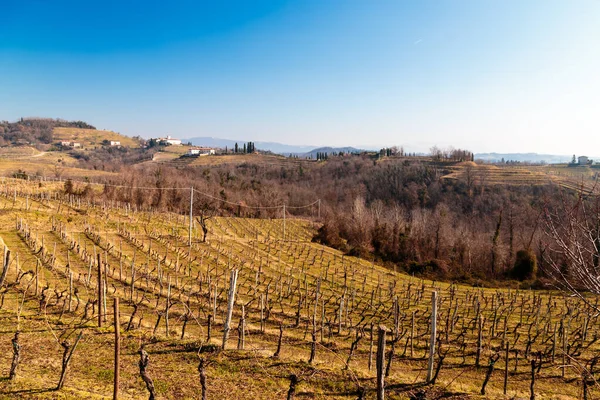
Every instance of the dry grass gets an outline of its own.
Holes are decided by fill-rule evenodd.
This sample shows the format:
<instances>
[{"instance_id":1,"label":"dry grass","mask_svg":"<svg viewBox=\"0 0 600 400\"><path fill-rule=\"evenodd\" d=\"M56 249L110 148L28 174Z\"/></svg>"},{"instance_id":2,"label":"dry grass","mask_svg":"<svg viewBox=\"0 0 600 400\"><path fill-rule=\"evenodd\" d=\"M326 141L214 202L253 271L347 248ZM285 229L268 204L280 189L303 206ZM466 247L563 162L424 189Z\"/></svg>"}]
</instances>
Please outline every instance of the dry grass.
<instances>
[{"instance_id":1,"label":"dry grass","mask_svg":"<svg viewBox=\"0 0 600 400\"><path fill-rule=\"evenodd\" d=\"M12 147L0 148L0 162L10 163L12 162L17 163L44 164L48 164L48 166L53 166L59 163L65 166L72 166L76 165L78 161L73 157L67 153L54 151L40 151L34 148L26 146L20 147Z\"/></svg>"},{"instance_id":2,"label":"dry grass","mask_svg":"<svg viewBox=\"0 0 600 400\"><path fill-rule=\"evenodd\" d=\"M116 176L116 174L106 171L94 170L72 167L69 160L65 166L63 163L53 163L47 159L38 161L26 160L4 160L0 159L0 175L5 176L9 176L18 171L25 171L28 175L44 177L51 179L56 179L60 177L64 178L69 177L79 179L109 177ZM63 158L59 157L67 161L68 157ZM55 158L54 154L51 158Z\"/></svg>"},{"instance_id":3,"label":"dry grass","mask_svg":"<svg viewBox=\"0 0 600 400\"><path fill-rule=\"evenodd\" d=\"M486 321L482 358L482 366L500 344L502 336L489 334L490 321L514 299L515 312L506 314L510 341L513 330L521 336L516 347L524 354L528 328L538 317L540 329L567 318L571 327L571 343L577 342L577 329L587 314L582 304L557 293L477 289L416 279L311 242L317 224L302 219L288 219L283 237L283 221L217 217L210 220L208 243L199 243L197 226L191 250L187 244L187 220L179 214L151 214L83 205L79 208L64 202L5 197L0 195L0 237L18 258L21 271L34 270L38 259L45 260L40 270L41 286L50 285L48 314L40 313L39 298L25 281L9 289L0 312L0 350L5 356L0 364L0 375L7 376L11 352L11 340L17 325L17 300L26 299L21 322L23 359L17 382L0 381L0 398L110 398L112 391L112 327L96 328L93 319L82 325L83 304L95 297L94 272L90 286L84 282L89 266L72 244L99 254L108 261L109 298L121 297L122 331L132 313L129 269L135 254L136 282L134 300L142 301L135 322L136 329L123 333L121 398L131 399L147 396L137 368L139 344L146 343L151 359L149 370L161 399L199 398L198 349L207 336L207 316L212 313L212 298L207 296L217 288L218 298L211 343L219 345L222 334L229 269L240 269L233 327L237 327L241 314L241 304L246 304L246 350L235 350L238 334L233 329L225 352L201 354L212 362L207 370L209 398L258 399L285 398L291 372L300 376L299 397L343 399L356 398L358 385L368 389L367 398L374 398L375 372L367 368L369 355L369 333L366 329L348 369L343 368L356 331L350 327L363 316L369 316L364 323L394 325L391 310L394 297L401 303L401 330L408 328L411 314L417 312L414 358L404 354L406 336L398 342L388 382L388 398L409 398L424 390L428 397L460 398L477 397L486 369L473 367L476 332L471 329L475 299L481 302L482 314ZM446 360L435 388L423 385L426 362L429 298L432 289L440 293L440 338L445 330L445 315L457 307L457 328L443 345L453 350ZM580 377L572 366L563 380L558 363L545 365L536 384L538 398L573 399L580 397ZM71 334L84 327L84 338L74 356L65 388L59 392L51 391L58 378L61 348L53 335ZM311 319L316 280L320 277L326 319L323 343L319 339L315 364L309 365ZM528 397L529 377L527 361L521 357L518 369L510 374L509 397ZM68 290L67 272L72 272L81 303L78 310L61 314L62 302L51 292ZM167 281L171 280L172 306L168 334L163 319L156 334L152 334L159 310L165 309ZM488 398L502 398L502 372L504 360L500 360L488 388ZM264 333L260 331L259 293L268 293L271 312ZM339 299L343 295L352 309L346 322L337 333ZM270 358L276 349L279 322L286 326L280 360ZM180 339L186 303L196 318L188 323L184 340ZM31 235L28 241L15 228L15 218L23 218ZM463 324L465 328L466 366L458 349ZM55 254L54 264L37 253L43 238L47 253ZM600 333L599 323L590 319L589 342ZM534 342L532 351L546 350L548 342ZM599 350L597 342L581 356L587 358ZM11 265L7 282L15 282L16 265ZM50 226L53 219L61 224L65 236ZM299 324L295 327L298 300L302 299ZM16 184L23 190L28 183L8 180L4 184ZM321 326L320 305L316 325ZM572 312L565 318L567 302ZM31 186L30 195L41 189ZM536 317L538 297L541 313ZM118 270L123 259L124 275ZM453 306L450 293L455 293Z\"/></svg>"},{"instance_id":4,"label":"dry grass","mask_svg":"<svg viewBox=\"0 0 600 400\"><path fill-rule=\"evenodd\" d=\"M85 148L100 146L104 140L120 141L121 145L127 147L139 147L139 143L134 139L111 131L87 129L75 128L66 128L60 127L58 128L54 128L53 132L55 141L68 141L79 142Z\"/></svg>"},{"instance_id":5,"label":"dry grass","mask_svg":"<svg viewBox=\"0 0 600 400\"><path fill-rule=\"evenodd\" d=\"M283 166L298 165L314 162L315 161L300 159L296 159L275 155L247 154L233 155L227 154L229 155L221 155L197 157L190 165L193 166L204 166L228 164L233 165L237 165L247 163L260 164L279 165Z\"/></svg>"},{"instance_id":6,"label":"dry grass","mask_svg":"<svg viewBox=\"0 0 600 400\"><path fill-rule=\"evenodd\" d=\"M6 147L0 147L0 158L28 158L40 154L38 150L32 147L28 146L10 146Z\"/></svg>"},{"instance_id":7,"label":"dry grass","mask_svg":"<svg viewBox=\"0 0 600 400\"><path fill-rule=\"evenodd\" d=\"M180 157L180 155L176 153L170 152L158 152L154 154L154 156L152 162L165 162L172 161Z\"/></svg>"},{"instance_id":8,"label":"dry grass","mask_svg":"<svg viewBox=\"0 0 600 400\"><path fill-rule=\"evenodd\" d=\"M188 150L195 146L190 146L182 145L178 146L176 145L171 145L169 146L165 146L161 152L162 153L167 153L179 155L187 154Z\"/></svg>"},{"instance_id":9,"label":"dry grass","mask_svg":"<svg viewBox=\"0 0 600 400\"><path fill-rule=\"evenodd\" d=\"M587 190L591 190L595 186L595 182L598 176L598 170L587 167L570 167L566 165L532 166L494 165L483 164L479 165L471 162L466 163L460 163L447 168L452 172L443 177L443 179L454 179L477 185L545 185L549 183L555 183L566 188L575 189L579 189L582 187Z\"/></svg>"}]
</instances>

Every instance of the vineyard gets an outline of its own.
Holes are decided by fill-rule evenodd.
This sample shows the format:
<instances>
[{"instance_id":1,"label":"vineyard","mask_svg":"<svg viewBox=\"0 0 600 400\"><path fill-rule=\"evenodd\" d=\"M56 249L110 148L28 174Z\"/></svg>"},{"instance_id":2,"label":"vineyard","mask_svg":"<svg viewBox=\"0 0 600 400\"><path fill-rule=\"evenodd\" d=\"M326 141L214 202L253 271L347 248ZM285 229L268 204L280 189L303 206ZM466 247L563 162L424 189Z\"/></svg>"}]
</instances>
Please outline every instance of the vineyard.
<instances>
[{"instance_id":1,"label":"vineyard","mask_svg":"<svg viewBox=\"0 0 600 400\"><path fill-rule=\"evenodd\" d=\"M569 167L565 165L539 166L512 166L477 164L470 162L465 162L448 167L449 173L442 178L447 179L458 179L466 182L470 185L475 184L482 186L491 185L546 185L550 183L554 183L566 189L575 190L583 189L590 192L596 190L597 170L585 167Z\"/></svg>"},{"instance_id":2,"label":"vineyard","mask_svg":"<svg viewBox=\"0 0 600 400\"><path fill-rule=\"evenodd\" d=\"M104 202L64 195L61 184L4 179L0 185L0 236L4 245L4 266L0 280L0 348L2 352L0 398L174 398L248 398L265 399L306 398L376 399L385 386L385 398L469 398L484 395L490 398L592 398L598 391L595 380L600 334L596 297L584 301L556 292L476 288L415 278L312 242L319 220L295 217L283 208L283 217L266 220L232 217L193 218L190 225L189 209L176 213L137 210L128 203Z\"/></svg>"},{"instance_id":3,"label":"vineyard","mask_svg":"<svg viewBox=\"0 0 600 400\"><path fill-rule=\"evenodd\" d=\"M81 168L77 166L77 160L68 154L63 152L41 152L31 147L22 146L24 147L8 147L0 148L0 175L5 176L11 176L15 174L26 174L30 176L43 176L49 179L57 179L62 176L66 176L82 178L107 178L116 175L106 171L87 169Z\"/></svg>"},{"instance_id":4,"label":"vineyard","mask_svg":"<svg viewBox=\"0 0 600 400\"><path fill-rule=\"evenodd\" d=\"M102 145L104 141L119 141L122 146L131 147L137 147L140 145L136 140L124 135L114 132L106 130L100 130L76 128L56 127L53 131L55 141L67 141L78 142L85 148Z\"/></svg>"}]
</instances>

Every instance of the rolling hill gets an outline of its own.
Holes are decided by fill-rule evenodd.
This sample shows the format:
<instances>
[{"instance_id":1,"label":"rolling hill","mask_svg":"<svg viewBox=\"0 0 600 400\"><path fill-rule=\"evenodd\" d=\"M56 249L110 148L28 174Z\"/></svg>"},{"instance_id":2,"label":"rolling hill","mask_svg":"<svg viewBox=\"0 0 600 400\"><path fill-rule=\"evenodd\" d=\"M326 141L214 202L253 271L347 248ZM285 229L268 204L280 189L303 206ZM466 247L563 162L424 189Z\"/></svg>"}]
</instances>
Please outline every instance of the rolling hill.
<instances>
[{"instance_id":1,"label":"rolling hill","mask_svg":"<svg viewBox=\"0 0 600 400\"><path fill-rule=\"evenodd\" d=\"M120 141L121 145L125 147L139 147L140 143L135 139L112 131L91 129L87 129L67 127L58 127L53 130L54 142L67 141L79 142L84 148L87 147L101 146L104 140L113 141Z\"/></svg>"}]
</instances>

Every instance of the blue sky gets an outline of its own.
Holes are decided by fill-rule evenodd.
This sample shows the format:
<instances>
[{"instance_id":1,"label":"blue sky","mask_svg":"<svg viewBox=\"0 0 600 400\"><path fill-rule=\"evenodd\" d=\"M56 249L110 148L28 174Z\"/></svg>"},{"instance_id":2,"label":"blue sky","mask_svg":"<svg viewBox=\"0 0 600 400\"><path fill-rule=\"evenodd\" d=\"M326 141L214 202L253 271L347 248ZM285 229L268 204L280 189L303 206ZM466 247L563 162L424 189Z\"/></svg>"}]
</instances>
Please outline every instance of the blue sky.
<instances>
[{"instance_id":1,"label":"blue sky","mask_svg":"<svg viewBox=\"0 0 600 400\"><path fill-rule=\"evenodd\" d=\"M441 1L363 0L171 2L153 1L58 1L0 0L0 119L15 120L22 116L44 116L86 120L98 127L148 137L169 133L178 137L205 136L295 144L375 146L402 145L421 152L434 145L461 147L480 152L600 153L600 1L533 0L527 1Z\"/></svg>"}]
</instances>

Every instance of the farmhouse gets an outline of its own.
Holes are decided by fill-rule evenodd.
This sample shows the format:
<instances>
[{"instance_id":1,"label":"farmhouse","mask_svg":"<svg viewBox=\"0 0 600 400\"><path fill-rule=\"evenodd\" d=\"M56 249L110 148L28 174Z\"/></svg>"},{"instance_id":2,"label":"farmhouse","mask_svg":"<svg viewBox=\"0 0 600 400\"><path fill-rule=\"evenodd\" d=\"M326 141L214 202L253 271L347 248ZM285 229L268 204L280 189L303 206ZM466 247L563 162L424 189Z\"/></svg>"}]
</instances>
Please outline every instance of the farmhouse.
<instances>
[{"instance_id":1,"label":"farmhouse","mask_svg":"<svg viewBox=\"0 0 600 400\"><path fill-rule=\"evenodd\" d=\"M110 141L110 146L119 146L121 145L120 141Z\"/></svg>"},{"instance_id":2,"label":"farmhouse","mask_svg":"<svg viewBox=\"0 0 600 400\"><path fill-rule=\"evenodd\" d=\"M63 141L62 140L60 144L62 148L63 147L81 148L81 143L77 142Z\"/></svg>"},{"instance_id":3,"label":"farmhouse","mask_svg":"<svg viewBox=\"0 0 600 400\"><path fill-rule=\"evenodd\" d=\"M579 156L578 159L578 164L581 165L587 165L589 162L589 158L586 156Z\"/></svg>"},{"instance_id":4,"label":"farmhouse","mask_svg":"<svg viewBox=\"0 0 600 400\"><path fill-rule=\"evenodd\" d=\"M215 154L215 150L211 148L205 147L195 147L189 149L187 155L190 156L200 156L213 155Z\"/></svg>"},{"instance_id":5,"label":"farmhouse","mask_svg":"<svg viewBox=\"0 0 600 400\"><path fill-rule=\"evenodd\" d=\"M182 143L183 142L179 139L175 139L169 135L165 138L159 138L155 140L161 144L168 145L181 145Z\"/></svg>"}]
</instances>

